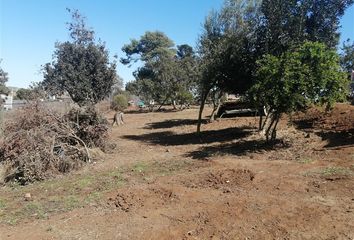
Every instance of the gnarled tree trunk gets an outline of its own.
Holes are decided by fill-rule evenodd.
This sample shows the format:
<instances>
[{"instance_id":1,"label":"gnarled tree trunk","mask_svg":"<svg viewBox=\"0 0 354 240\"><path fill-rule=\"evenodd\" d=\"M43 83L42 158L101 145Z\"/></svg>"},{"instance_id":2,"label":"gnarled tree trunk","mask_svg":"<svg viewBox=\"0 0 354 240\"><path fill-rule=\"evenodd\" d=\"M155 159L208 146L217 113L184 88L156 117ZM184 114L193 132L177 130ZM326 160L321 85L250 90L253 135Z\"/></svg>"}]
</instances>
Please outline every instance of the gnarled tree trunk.
<instances>
[{"instance_id":1,"label":"gnarled tree trunk","mask_svg":"<svg viewBox=\"0 0 354 240\"><path fill-rule=\"evenodd\" d=\"M207 91L206 91L202 94L201 103L198 116L197 131L198 134L200 134L200 131L202 119L202 115L207 97L210 90L209 88Z\"/></svg>"}]
</instances>

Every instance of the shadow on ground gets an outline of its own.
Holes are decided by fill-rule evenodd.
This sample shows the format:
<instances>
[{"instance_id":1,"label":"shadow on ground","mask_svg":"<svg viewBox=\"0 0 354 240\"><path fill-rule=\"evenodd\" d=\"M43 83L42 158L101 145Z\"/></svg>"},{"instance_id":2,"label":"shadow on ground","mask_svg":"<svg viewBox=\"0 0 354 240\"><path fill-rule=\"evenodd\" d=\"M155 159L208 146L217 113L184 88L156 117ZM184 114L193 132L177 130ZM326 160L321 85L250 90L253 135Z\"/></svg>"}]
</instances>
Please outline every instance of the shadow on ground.
<instances>
[{"instance_id":1,"label":"shadow on ground","mask_svg":"<svg viewBox=\"0 0 354 240\"><path fill-rule=\"evenodd\" d=\"M197 159L204 160L208 158L213 156L234 155L241 156L256 152L260 153L264 151L275 150L277 149L288 148L289 146L281 140L277 140L274 142L267 142L264 140L241 140L235 143L228 143L222 144L215 146L210 146L202 147L195 151L186 154L186 157L192 157L193 159Z\"/></svg>"},{"instance_id":2,"label":"shadow on ground","mask_svg":"<svg viewBox=\"0 0 354 240\"><path fill-rule=\"evenodd\" d=\"M337 147L345 147L354 146L354 129L351 129L347 131L338 131L340 132L334 131L328 131L315 133L322 138L322 140L329 142L327 143L328 144L324 146L328 148Z\"/></svg>"},{"instance_id":3,"label":"shadow on ground","mask_svg":"<svg viewBox=\"0 0 354 240\"><path fill-rule=\"evenodd\" d=\"M171 108L167 108L155 109L152 111L150 111L150 110L146 108L141 108L143 109L135 109L125 110L124 112L128 114L133 114L150 113L164 113L179 112L184 110L175 109Z\"/></svg>"},{"instance_id":4,"label":"shadow on ground","mask_svg":"<svg viewBox=\"0 0 354 240\"><path fill-rule=\"evenodd\" d=\"M332 127L333 130L329 130L327 125L326 129L317 127L316 125L316 121L320 121L318 117L314 117L316 118L311 118L303 120L299 120L293 121L294 124L296 128L307 133L313 133L322 138L323 141L327 141L327 144L324 146L328 148L339 147L345 147L354 146L354 129L336 129L336 127L334 124Z\"/></svg>"},{"instance_id":5,"label":"shadow on ground","mask_svg":"<svg viewBox=\"0 0 354 240\"><path fill-rule=\"evenodd\" d=\"M198 136L194 131L193 133L177 134L171 131L157 132L139 135L124 135L123 138L136 141L147 142L151 144L170 146L184 145L195 144L205 144L217 142L225 142L249 136L255 129L250 127L244 127L240 128L234 127L236 128L230 128L218 130L214 130L204 131Z\"/></svg>"},{"instance_id":6,"label":"shadow on ground","mask_svg":"<svg viewBox=\"0 0 354 240\"><path fill-rule=\"evenodd\" d=\"M148 123L144 128L145 129L163 129L170 128L187 125L194 125L196 126L198 122L198 120L194 119L170 119L172 120L167 120L159 122ZM204 124L208 121L204 120L201 122Z\"/></svg>"}]
</instances>

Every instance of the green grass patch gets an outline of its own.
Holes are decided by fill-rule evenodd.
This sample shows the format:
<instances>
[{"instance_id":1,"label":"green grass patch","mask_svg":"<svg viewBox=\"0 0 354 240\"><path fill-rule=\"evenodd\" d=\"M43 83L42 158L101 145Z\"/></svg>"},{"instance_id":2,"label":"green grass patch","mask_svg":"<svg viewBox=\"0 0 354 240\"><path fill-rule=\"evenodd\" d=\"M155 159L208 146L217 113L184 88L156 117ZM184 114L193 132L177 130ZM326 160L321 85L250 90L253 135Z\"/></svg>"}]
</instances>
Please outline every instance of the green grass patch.
<instances>
[{"instance_id":1,"label":"green grass patch","mask_svg":"<svg viewBox=\"0 0 354 240\"><path fill-rule=\"evenodd\" d=\"M354 174L354 172L349 169L350 168L338 167L328 167L321 170L320 174L324 176L341 175L349 176Z\"/></svg>"},{"instance_id":2,"label":"green grass patch","mask_svg":"<svg viewBox=\"0 0 354 240\"><path fill-rule=\"evenodd\" d=\"M25 219L36 218L43 219L54 213L64 212L83 207L93 203L100 203L105 193L114 189L122 186L125 182L120 171L116 170L110 172L85 175L75 175L64 177L60 179L55 179L34 183L26 186L22 186L15 184L10 184L0 191L0 195L6 196L6 198L0 200L0 222L15 225L20 221ZM25 201L24 196L27 192L32 194L32 201Z\"/></svg>"},{"instance_id":3,"label":"green grass patch","mask_svg":"<svg viewBox=\"0 0 354 240\"><path fill-rule=\"evenodd\" d=\"M182 161L152 162L148 163L144 162L140 162L117 169L105 172L93 173L82 175L71 175L35 183L25 186L21 186L15 183L9 184L0 190L0 223L5 223L10 225L14 225L26 219L44 219L53 214L60 213L87 206L98 205L105 204L105 194L123 186L126 182L125 176L139 180L146 181L157 176L163 176L172 174L187 168L193 164L191 161L181 160ZM29 201L25 201L24 197L26 193L31 193L32 199Z\"/></svg>"},{"instance_id":4,"label":"green grass patch","mask_svg":"<svg viewBox=\"0 0 354 240\"><path fill-rule=\"evenodd\" d=\"M327 167L310 171L304 173L305 176L318 176L323 177L338 176L342 176L347 177L354 176L354 172L351 168L332 166L328 167Z\"/></svg>"},{"instance_id":5,"label":"green grass patch","mask_svg":"<svg viewBox=\"0 0 354 240\"><path fill-rule=\"evenodd\" d=\"M149 167L146 163L142 162L139 162L135 164L132 167L132 171L134 172L143 173L141 172L146 172L150 166Z\"/></svg>"},{"instance_id":6,"label":"green grass patch","mask_svg":"<svg viewBox=\"0 0 354 240\"><path fill-rule=\"evenodd\" d=\"M6 201L4 199L0 199L0 210L3 209L7 208L6 207Z\"/></svg>"},{"instance_id":7,"label":"green grass patch","mask_svg":"<svg viewBox=\"0 0 354 240\"><path fill-rule=\"evenodd\" d=\"M309 158L304 158L299 160L298 159L298 163L305 164L309 164L313 162L315 160L313 160Z\"/></svg>"}]
</instances>

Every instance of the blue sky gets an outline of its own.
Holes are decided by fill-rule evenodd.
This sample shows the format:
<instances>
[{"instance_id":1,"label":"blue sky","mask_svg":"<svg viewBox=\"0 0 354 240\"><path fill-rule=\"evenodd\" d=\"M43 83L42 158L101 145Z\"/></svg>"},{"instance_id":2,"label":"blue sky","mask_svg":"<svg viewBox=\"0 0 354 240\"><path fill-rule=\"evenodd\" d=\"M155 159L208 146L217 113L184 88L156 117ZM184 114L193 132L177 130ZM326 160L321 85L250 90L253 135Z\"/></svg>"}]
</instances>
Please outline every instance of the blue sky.
<instances>
[{"instance_id":1,"label":"blue sky","mask_svg":"<svg viewBox=\"0 0 354 240\"><path fill-rule=\"evenodd\" d=\"M201 25L205 17L211 9L220 7L224 0L99 0L0 0L0 59L4 59L1 64L3 69L9 73L9 86L26 87L32 82L40 81L42 77L40 71L41 65L51 61L55 42L68 40L68 32L65 23L71 20L66 8L78 9L87 19L88 25L94 29L97 37L105 41L112 57L115 53L122 57L121 47L133 38L138 38L146 31L160 30L166 33L177 44L187 43L194 46L201 29ZM342 41L348 38L354 40L354 5L347 10L342 20ZM132 72L134 68L130 69L119 64L117 69L118 73L126 82L133 79Z\"/></svg>"}]
</instances>

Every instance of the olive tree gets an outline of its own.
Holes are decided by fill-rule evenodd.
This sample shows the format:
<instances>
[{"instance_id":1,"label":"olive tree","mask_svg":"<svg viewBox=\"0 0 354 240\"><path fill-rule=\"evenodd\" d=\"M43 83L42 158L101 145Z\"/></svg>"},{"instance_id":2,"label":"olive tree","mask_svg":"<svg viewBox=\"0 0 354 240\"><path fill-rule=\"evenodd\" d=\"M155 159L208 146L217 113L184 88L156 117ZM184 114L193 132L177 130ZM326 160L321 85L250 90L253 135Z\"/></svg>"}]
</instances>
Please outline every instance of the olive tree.
<instances>
[{"instance_id":1,"label":"olive tree","mask_svg":"<svg viewBox=\"0 0 354 240\"><path fill-rule=\"evenodd\" d=\"M96 104L99 101L109 96L112 90L112 86L119 80L116 73L116 65L115 61L109 62L109 54L104 44L100 41L96 42L94 36L94 31L86 26L85 18L77 11L68 10L72 15L72 22L68 24L70 33L71 41L67 41L62 43L56 43L53 62L45 64L44 69L44 79L42 83L45 89L52 94L57 94L68 93L74 102L80 106Z\"/></svg>"},{"instance_id":2,"label":"olive tree","mask_svg":"<svg viewBox=\"0 0 354 240\"><path fill-rule=\"evenodd\" d=\"M295 111L302 110L312 104L326 104L328 110L337 101L345 100L348 90L348 81L345 74L340 67L338 54L333 50L328 49L324 44L316 42L305 42L302 46L291 51L286 52L279 57L271 55L266 55L258 61L257 80L254 86L250 89L249 95L257 107L266 106L268 111L265 121L261 125L264 130L265 134L267 140L275 140L277 124L283 114L290 114Z\"/></svg>"}]
</instances>

